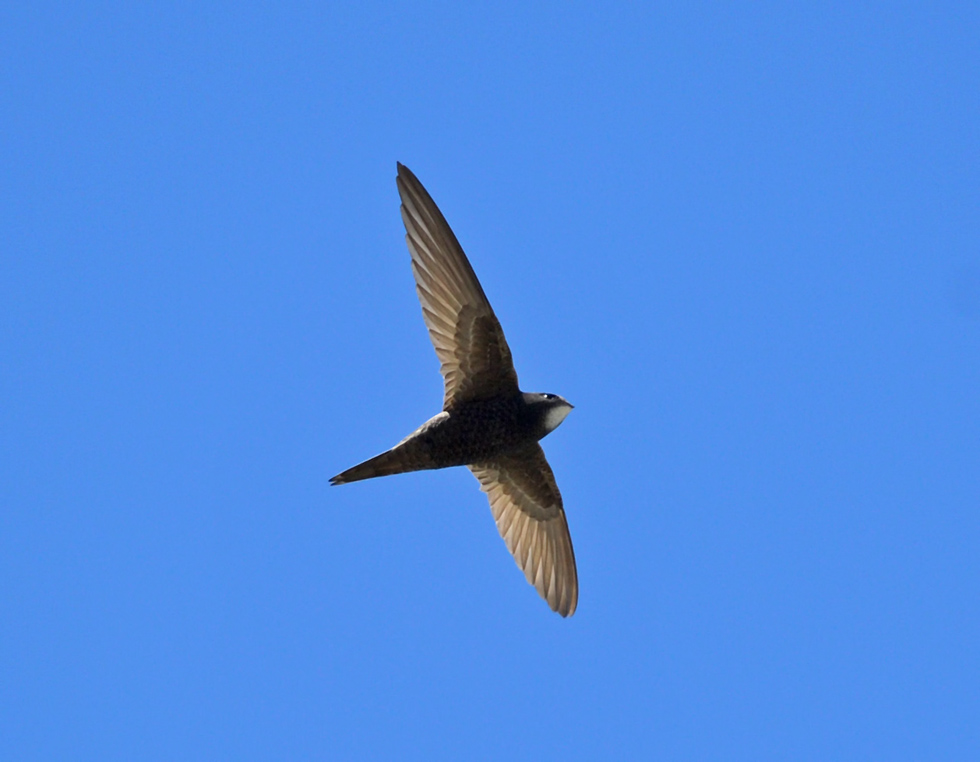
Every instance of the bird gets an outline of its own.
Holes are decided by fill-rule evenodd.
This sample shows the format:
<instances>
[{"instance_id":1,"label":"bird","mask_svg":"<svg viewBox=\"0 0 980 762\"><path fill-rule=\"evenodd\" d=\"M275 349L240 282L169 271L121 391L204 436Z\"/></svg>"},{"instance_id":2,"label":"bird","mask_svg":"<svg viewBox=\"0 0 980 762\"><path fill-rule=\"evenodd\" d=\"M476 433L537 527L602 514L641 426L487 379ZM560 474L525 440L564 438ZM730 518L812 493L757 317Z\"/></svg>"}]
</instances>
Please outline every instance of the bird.
<instances>
[{"instance_id":1,"label":"bird","mask_svg":"<svg viewBox=\"0 0 980 762\"><path fill-rule=\"evenodd\" d=\"M424 320L439 361L444 384L443 410L391 448L331 478L332 486L412 471L467 466L488 498L497 529L520 569L553 611L566 618L574 613L578 603L578 578L573 548L559 488L539 441L560 425L574 407L558 394L521 392L511 353L500 324L471 265L443 214L413 172L398 162L396 180L412 270Z\"/></svg>"}]
</instances>

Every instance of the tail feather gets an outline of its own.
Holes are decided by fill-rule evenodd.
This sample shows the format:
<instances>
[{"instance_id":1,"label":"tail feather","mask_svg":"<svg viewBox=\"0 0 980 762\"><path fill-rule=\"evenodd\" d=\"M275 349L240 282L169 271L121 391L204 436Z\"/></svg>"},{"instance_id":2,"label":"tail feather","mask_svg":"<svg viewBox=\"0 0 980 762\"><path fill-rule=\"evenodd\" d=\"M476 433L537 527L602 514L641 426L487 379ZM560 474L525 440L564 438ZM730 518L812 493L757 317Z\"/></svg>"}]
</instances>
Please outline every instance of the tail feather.
<instances>
[{"instance_id":1,"label":"tail feather","mask_svg":"<svg viewBox=\"0 0 980 762\"><path fill-rule=\"evenodd\" d=\"M412 448L399 445L391 449L340 473L329 480L332 485L338 485L378 477L426 469L433 467Z\"/></svg>"}]
</instances>

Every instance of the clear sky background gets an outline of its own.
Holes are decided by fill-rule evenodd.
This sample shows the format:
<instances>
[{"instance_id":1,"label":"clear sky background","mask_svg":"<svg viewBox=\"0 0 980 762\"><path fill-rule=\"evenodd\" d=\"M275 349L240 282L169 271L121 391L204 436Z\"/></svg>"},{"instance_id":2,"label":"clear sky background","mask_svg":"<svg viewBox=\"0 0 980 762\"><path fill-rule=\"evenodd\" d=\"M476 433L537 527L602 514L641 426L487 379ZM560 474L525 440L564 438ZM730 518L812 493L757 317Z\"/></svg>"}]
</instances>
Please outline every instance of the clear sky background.
<instances>
[{"instance_id":1,"label":"clear sky background","mask_svg":"<svg viewBox=\"0 0 980 762\"><path fill-rule=\"evenodd\" d=\"M977 760L980 752L980 5L969 3L327 3L15 4L0 10L0 752L2 760L196 760L368 759ZM443 388L414 291L394 180L396 159L414 169L452 223L507 333L523 389L561 393L577 407L544 445L563 492L582 584L579 611L568 621L553 614L526 583L496 532L485 497L464 468L329 488L328 477L391 446L440 409Z\"/></svg>"}]
</instances>

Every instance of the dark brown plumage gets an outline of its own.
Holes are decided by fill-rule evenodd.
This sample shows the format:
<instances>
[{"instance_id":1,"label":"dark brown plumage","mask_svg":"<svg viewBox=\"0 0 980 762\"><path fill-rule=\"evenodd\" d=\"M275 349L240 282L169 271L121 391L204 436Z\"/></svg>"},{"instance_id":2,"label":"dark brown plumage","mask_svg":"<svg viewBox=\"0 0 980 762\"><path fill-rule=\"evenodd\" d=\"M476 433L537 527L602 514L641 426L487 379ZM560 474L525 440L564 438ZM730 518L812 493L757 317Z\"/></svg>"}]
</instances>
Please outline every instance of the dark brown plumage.
<instances>
[{"instance_id":1,"label":"dark brown plumage","mask_svg":"<svg viewBox=\"0 0 980 762\"><path fill-rule=\"evenodd\" d=\"M538 441L559 425L573 406L557 395L520 392L510 350L500 325L467 258L441 212L413 173L398 163L397 185L402 202L401 211L423 316L440 362L445 385L443 410L393 448L330 479L333 485L404 472L467 465L487 493L497 527L520 568L550 606L564 617L574 613L578 595L577 572L560 492Z\"/></svg>"}]
</instances>

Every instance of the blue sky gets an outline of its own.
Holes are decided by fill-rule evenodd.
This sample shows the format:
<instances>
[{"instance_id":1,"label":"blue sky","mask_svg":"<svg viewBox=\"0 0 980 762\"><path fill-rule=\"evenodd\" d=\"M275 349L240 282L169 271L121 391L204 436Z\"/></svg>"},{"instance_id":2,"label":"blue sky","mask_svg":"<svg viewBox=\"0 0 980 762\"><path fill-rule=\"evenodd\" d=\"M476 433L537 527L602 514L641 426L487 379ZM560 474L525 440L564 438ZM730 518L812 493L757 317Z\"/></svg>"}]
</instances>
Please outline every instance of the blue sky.
<instances>
[{"instance_id":1,"label":"blue sky","mask_svg":"<svg viewBox=\"0 0 980 762\"><path fill-rule=\"evenodd\" d=\"M29 4L0 9L0 758L15 760L381 759L974 760L980 752L980 227L980 5L964 3L375 4ZM563 492L582 583L578 613L562 621L528 587L496 533L484 495L466 469L411 474L331 489L328 477L394 444L440 408L443 389L415 296L394 181L396 159L414 170L452 223L507 333L523 389L561 393L577 408L544 445Z\"/></svg>"}]
</instances>

